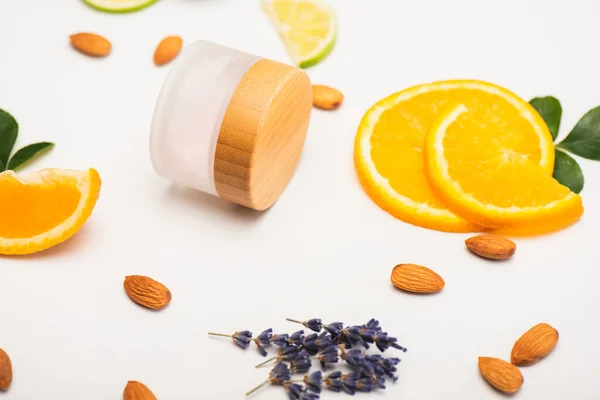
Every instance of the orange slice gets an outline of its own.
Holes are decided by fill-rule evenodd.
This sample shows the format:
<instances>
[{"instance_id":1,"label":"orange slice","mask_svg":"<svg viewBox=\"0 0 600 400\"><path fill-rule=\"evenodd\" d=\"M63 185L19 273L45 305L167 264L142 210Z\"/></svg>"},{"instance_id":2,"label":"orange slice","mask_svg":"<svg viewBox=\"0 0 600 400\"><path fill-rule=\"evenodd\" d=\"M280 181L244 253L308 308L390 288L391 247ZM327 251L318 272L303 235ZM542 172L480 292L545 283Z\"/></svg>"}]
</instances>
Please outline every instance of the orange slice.
<instances>
[{"instance_id":1,"label":"orange slice","mask_svg":"<svg viewBox=\"0 0 600 400\"><path fill-rule=\"evenodd\" d=\"M479 105L475 112L481 114L480 120L499 119L510 128L518 129L524 135L539 138L532 142L529 151L535 156L532 162L537 162L548 176L552 174L554 158L551 136L543 120L530 105L512 93L493 84L472 80L456 80L430 83L413 87L387 97L375 104L364 116L359 127L355 143L355 165L360 182L367 193L380 207L401 220L423 227L452 232L482 231L481 227L453 213L440 201L432 190L426 176L423 151L426 137L431 127L447 106L460 102L473 106Z\"/></svg>"},{"instance_id":2,"label":"orange slice","mask_svg":"<svg viewBox=\"0 0 600 400\"><path fill-rule=\"evenodd\" d=\"M101 180L96 170L81 171L58 169L45 169L36 172L18 175L11 171L0 172L0 254L8 255L19 254L29 254L47 249L72 237L81 227L89 217L95 206L101 186Z\"/></svg>"},{"instance_id":3,"label":"orange slice","mask_svg":"<svg viewBox=\"0 0 600 400\"><path fill-rule=\"evenodd\" d=\"M502 103L486 104L472 102L450 106L432 127L427 139L425 152L429 177L435 192L445 205L457 214L482 226L509 231L514 230L532 230L536 228L559 229L577 220L583 213L582 198L556 181L549 173L553 156L553 147L551 137L541 136L531 130L522 115L529 112L526 107L519 111Z\"/></svg>"}]
</instances>

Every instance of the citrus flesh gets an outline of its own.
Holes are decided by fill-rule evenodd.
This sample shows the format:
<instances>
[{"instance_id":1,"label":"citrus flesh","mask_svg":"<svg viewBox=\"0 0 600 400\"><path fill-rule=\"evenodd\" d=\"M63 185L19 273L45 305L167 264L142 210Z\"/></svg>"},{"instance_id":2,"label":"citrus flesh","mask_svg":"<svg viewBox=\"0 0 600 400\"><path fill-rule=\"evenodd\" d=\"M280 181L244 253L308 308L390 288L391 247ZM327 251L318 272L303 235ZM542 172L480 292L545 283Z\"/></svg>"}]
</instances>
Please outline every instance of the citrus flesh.
<instances>
[{"instance_id":1,"label":"citrus flesh","mask_svg":"<svg viewBox=\"0 0 600 400\"><path fill-rule=\"evenodd\" d=\"M92 7L98 10L106 12L120 13L131 12L139 10L144 8L156 2L158 0L82 0L87 4Z\"/></svg>"},{"instance_id":2,"label":"citrus flesh","mask_svg":"<svg viewBox=\"0 0 600 400\"><path fill-rule=\"evenodd\" d=\"M361 121L355 141L355 165L360 182L371 199L383 209L405 222L432 229L453 232L468 232L485 230L481 226L460 216L449 210L432 189L426 175L424 149L426 138L433 124L447 107L458 102L480 106L474 111L481 120L509 118L505 123L519 130L526 140L516 142L517 147L531 155L532 163L537 163L548 176L552 174L554 158L551 136L544 122L530 105L509 91L487 82L471 80L455 80L429 83L412 87L385 98L374 105L365 115Z\"/></svg>"},{"instance_id":3,"label":"citrus flesh","mask_svg":"<svg viewBox=\"0 0 600 400\"><path fill-rule=\"evenodd\" d=\"M92 169L84 171L53 169L45 169L36 172L18 175L11 171L0 172L0 254L28 254L44 250L64 241L74 235L86 221L94 208L99 195L101 180L96 170Z\"/></svg>"},{"instance_id":4,"label":"citrus flesh","mask_svg":"<svg viewBox=\"0 0 600 400\"><path fill-rule=\"evenodd\" d=\"M552 138L548 137L545 145L541 145L542 138L528 128L524 120L497 103L486 113L483 104L472 102L465 104L460 98L458 103L448 106L432 127L426 141L425 152L428 176L435 193L448 208L457 214L484 227L503 230L510 232L558 229L570 224L579 218L583 212L581 197L556 181L551 174L554 157Z\"/></svg>"},{"instance_id":5,"label":"citrus flesh","mask_svg":"<svg viewBox=\"0 0 600 400\"><path fill-rule=\"evenodd\" d=\"M287 50L296 65L302 68L310 67L317 64L329 55L335 44L337 28L337 20L334 11L321 0L263 0L263 6L273 25L284 42Z\"/></svg>"}]
</instances>

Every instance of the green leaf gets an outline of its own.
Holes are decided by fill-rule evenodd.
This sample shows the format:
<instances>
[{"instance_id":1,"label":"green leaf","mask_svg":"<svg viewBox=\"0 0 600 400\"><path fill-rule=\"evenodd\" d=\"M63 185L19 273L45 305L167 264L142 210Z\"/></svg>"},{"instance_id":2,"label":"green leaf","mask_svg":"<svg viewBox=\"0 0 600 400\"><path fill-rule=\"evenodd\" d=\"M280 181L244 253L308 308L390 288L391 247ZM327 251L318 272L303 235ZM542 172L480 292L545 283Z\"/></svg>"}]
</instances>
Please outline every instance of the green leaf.
<instances>
[{"instance_id":1,"label":"green leaf","mask_svg":"<svg viewBox=\"0 0 600 400\"><path fill-rule=\"evenodd\" d=\"M15 170L23 165L29 161L40 155L43 151L48 150L54 146L54 144L49 142L41 142L26 146L17 151L13 156L8 164L7 169L11 170Z\"/></svg>"},{"instance_id":2,"label":"green leaf","mask_svg":"<svg viewBox=\"0 0 600 400\"><path fill-rule=\"evenodd\" d=\"M548 126L553 139L554 141L558 135L562 114L562 106L557 98L550 96L544 97L537 97L531 100L530 103L538 112Z\"/></svg>"},{"instance_id":3,"label":"green leaf","mask_svg":"<svg viewBox=\"0 0 600 400\"><path fill-rule=\"evenodd\" d=\"M18 125L15 119L8 113L0 108L0 161L3 165L7 165L8 161L18 135Z\"/></svg>"},{"instance_id":4,"label":"green leaf","mask_svg":"<svg viewBox=\"0 0 600 400\"><path fill-rule=\"evenodd\" d=\"M0 172L1 172L5 171L5 167L3 163L0 161Z\"/></svg>"},{"instance_id":5,"label":"green leaf","mask_svg":"<svg viewBox=\"0 0 600 400\"><path fill-rule=\"evenodd\" d=\"M558 182L568 187L572 191L576 193L580 193L584 185L584 177L581 169L576 160L575 160L565 152L559 150L555 150L555 162L553 176Z\"/></svg>"},{"instance_id":6,"label":"green leaf","mask_svg":"<svg viewBox=\"0 0 600 400\"><path fill-rule=\"evenodd\" d=\"M560 148L587 159L596 160L600 160L600 106L589 111L584 115L565 139L556 146Z\"/></svg>"}]
</instances>

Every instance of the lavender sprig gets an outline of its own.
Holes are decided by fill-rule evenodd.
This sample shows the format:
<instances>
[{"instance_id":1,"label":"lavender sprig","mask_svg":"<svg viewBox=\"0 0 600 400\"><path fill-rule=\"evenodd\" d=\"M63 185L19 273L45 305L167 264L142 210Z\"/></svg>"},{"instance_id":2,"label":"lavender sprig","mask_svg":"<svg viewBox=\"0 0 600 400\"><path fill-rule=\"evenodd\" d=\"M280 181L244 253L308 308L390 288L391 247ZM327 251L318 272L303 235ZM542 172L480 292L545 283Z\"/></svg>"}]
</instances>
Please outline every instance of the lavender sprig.
<instances>
[{"instance_id":1,"label":"lavender sprig","mask_svg":"<svg viewBox=\"0 0 600 400\"><path fill-rule=\"evenodd\" d=\"M307 321L301 321L288 318L286 318L287 321L296 323L304 325L307 328L313 331L318 333L322 330L323 326L321 319L311 319Z\"/></svg>"},{"instance_id":2,"label":"lavender sprig","mask_svg":"<svg viewBox=\"0 0 600 400\"><path fill-rule=\"evenodd\" d=\"M286 382L290 380L291 376L288 367L283 363L279 361L269 373L269 378L262 383L246 393L246 396L248 396L269 383L277 385L282 385Z\"/></svg>"},{"instance_id":3,"label":"lavender sprig","mask_svg":"<svg viewBox=\"0 0 600 400\"><path fill-rule=\"evenodd\" d=\"M283 361L290 362L296 359L300 348L296 346L288 346L290 347L283 348L279 351L278 355L267 360L255 366L256 369L272 361L278 362Z\"/></svg>"},{"instance_id":4,"label":"lavender sprig","mask_svg":"<svg viewBox=\"0 0 600 400\"><path fill-rule=\"evenodd\" d=\"M252 339L252 332L247 330L243 331L240 331L230 335L218 333L210 332L207 334L214 336L227 337L231 338L234 343L243 349L247 349Z\"/></svg>"}]
</instances>

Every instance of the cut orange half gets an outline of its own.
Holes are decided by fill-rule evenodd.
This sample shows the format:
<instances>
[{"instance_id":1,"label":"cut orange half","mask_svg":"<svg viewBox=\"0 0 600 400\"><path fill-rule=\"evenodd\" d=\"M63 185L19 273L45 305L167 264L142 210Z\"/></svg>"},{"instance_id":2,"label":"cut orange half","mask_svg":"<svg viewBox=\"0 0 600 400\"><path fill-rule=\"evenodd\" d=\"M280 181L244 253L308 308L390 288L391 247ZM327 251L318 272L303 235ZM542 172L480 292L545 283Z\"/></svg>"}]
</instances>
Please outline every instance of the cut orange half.
<instances>
[{"instance_id":1,"label":"cut orange half","mask_svg":"<svg viewBox=\"0 0 600 400\"><path fill-rule=\"evenodd\" d=\"M482 227L450 211L432 190L426 176L423 150L427 134L434 123L448 106L460 102L478 107L473 109L477 119L483 121L497 120L511 129L519 129L519 134L537 139L528 142L533 161L549 176L553 173L554 155L551 136L543 120L529 104L507 90L487 82L471 80L454 80L437 82L419 85L392 95L376 103L364 116L359 127L355 143L355 165L360 182L371 199L383 209L401 220L420 226L443 231L458 232L481 231ZM472 145L468 141L465 146Z\"/></svg>"},{"instance_id":2,"label":"cut orange half","mask_svg":"<svg viewBox=\"0 0 600 400\"><path fill-rule=\"evenodd\" d=\"M16 175L13 171L0 172L0 254L8 255L29 254L47 249L72 237L81 227L92 213L99 195L101 180L97 171L93 169L82 171L58 169L45 169L36 172Z\"/></svg>"},{"instance_id":3,"label":"cut orange half","mask_svg":"<svg viewBox=\"0 0 600 400\"><path fill-rule=\"evenodd\" d=\"M434 191L446 206L457 214L485 227L510 231L545 229L558 229L572 223L582 215L583 209L581 197L556 181L549 173L554 152L551 137L541 136L528 128L527 120L520 116L528 110L523 109L520 115L509 109L500 110L504 104L495 104L490 113L481 112L485 105L472 102L468 104L460 103L447 108L431 129L426 142L426 158L429 177Z\"/></svg>"}]
</instances>

